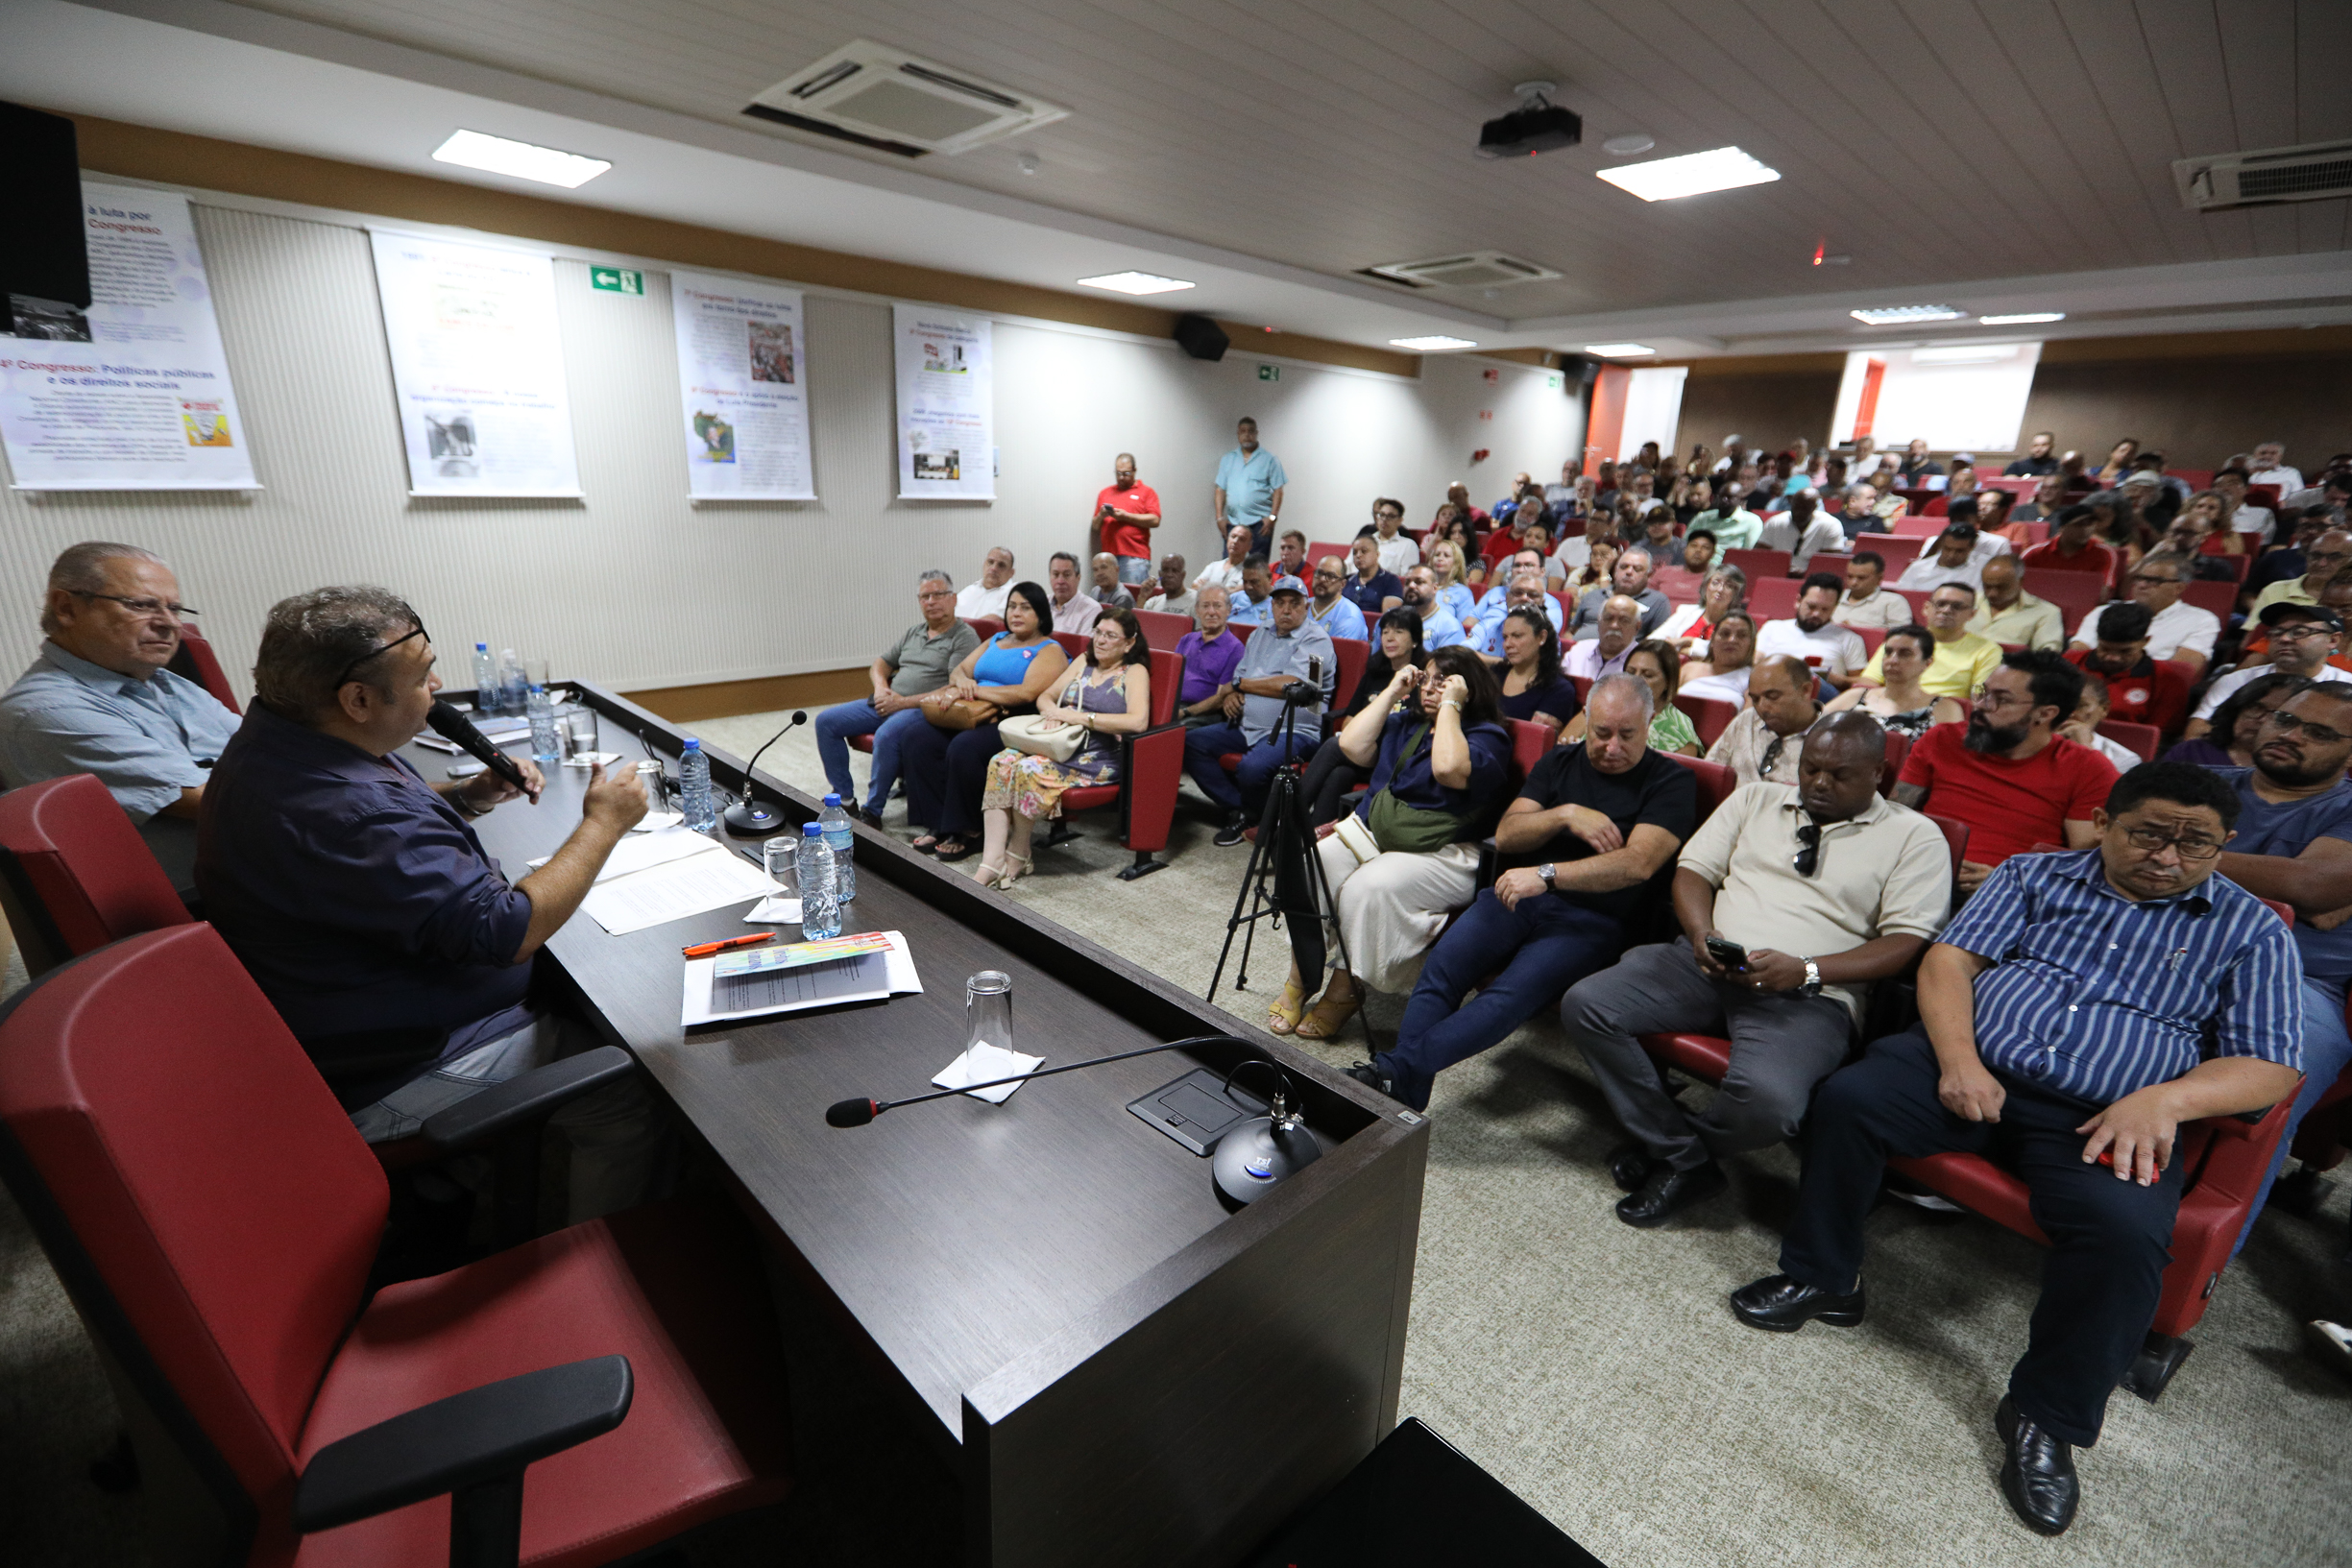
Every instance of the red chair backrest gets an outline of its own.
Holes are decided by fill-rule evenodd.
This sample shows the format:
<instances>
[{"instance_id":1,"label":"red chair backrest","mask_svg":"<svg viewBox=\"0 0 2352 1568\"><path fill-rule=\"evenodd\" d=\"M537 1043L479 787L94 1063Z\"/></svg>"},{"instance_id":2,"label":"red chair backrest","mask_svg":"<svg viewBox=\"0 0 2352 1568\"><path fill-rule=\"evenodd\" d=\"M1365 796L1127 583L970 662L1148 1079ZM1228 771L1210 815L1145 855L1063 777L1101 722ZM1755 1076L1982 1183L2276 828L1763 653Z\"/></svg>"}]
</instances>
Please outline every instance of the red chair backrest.
<instances>
[{"instance_id":1,"label":"red chair backrest","mask_svg":"<svg viewBox=\"0 0 2352 1568\"><path fill-rule=\"evenodd\" d=\"M1924 518L1946 518L1949 514L1949 496L1939 494L1927 502L1919 514Z\"/></svg>"},{"instance_id":2,"label":"red chair backrest","mask_svg":"<svg viewBox=\"0 0 2352 1568\"><path fill-rule=\"evenodd\" d=\"M1072 662L1082 659L1090 646L1091 638L1085 635L1056 631L1051 635Z\"/></svg>"},{"instance_id":3,"label":"red chair backrest","mask_svg":"<svg viewBox=\"0 0 2352 1568\"><path fill-rule=\"evenodd\" d=\"M2154 760L2162 738L2161 731L2155 726L2109 719L2097 725L2097 734L2133 751L2145 761Z\"/></svg>"},{"instance_id":4,"label":"red chair backrest","mask_svg":"<svg viewBox=\"0 0 2352 1568\"><path fill-rule=\"evenodd\" d=\"M2103 577L2092 573L2033 567L2023 570L2021 582L2025 591L2054 605L2061 615L2063 639L2071 640L2084 619L2105 600L2106 586Z\"/></svg>"},{"instance_id":5,"label":"red chair backrest","mask_svg":"<svg viewBox=\"0 0 2352 1568\"><path fill-rule=\"evenodd\" d=\"M1752 591L1759 582L1785 578L1790 570L1791 552L1760 548L1738 548L1723 552L1722 557L1726 564L1738 567L1747 577Z\"/></svg>"},{"instance_id":6,"label":"red chair backrest","mask_svg":"<svg viewBox=\"0 0 2352 1568\"><path fill-rule=\"evenodd\" d=\"M1807 575L1817 572L1829 572L1843 578L1847 567L1851 564L1853 554L1829 552L1818 552L1809 559L1807 566Z\"/></svg>"},{"instance_id":7,"label":"red chair backrest","mask_svg":"<svg viewBox=\"0 0 2352 1568\"><path fill-rule=\"evenodd\" d=\"M2223 553L2212 553L2205 558L2209 561L2217 562L2230 573L2229 582L2243 586L2248 573L2253 558L2250 554L2230 555Z\"/></svg>"},{"instance_id":8,"label":"red chair backrest","mask_svg":"<svg viewBox=\"0 0 2352 1568\"><path fill-rule=\"evenodd\" d=\"M1890 798L1912 742L1909 736L1889 733L1885 737L1885 753L1879 784L1879 793L1883 797Z\"/></svg>"},{"instance_id":9,"label":"red chair backrest","mask_svg":"<svg viewBox=\"0 0 2352 1568\"><path fill-rule=\"evenodd\" d=\"M1759 623L1793 617L1801 594L1802 585L1798 580L1784 576L1750 580L1747 600L1748 609Z\"/></svg>"},{"instance_id":10,"label":"red chair backrest","mask_svg":"<svg viewBox=\"0 0 2352 1568\"><path fill-rule=\"evenodd\" d=\"M1979 478L1979 488L1983 490L2000 490L2010 493L2020 503L2030 498L2036 492L2040 482L2037 477L2026 475L2015 476L1997 475Z\"/></svg>"},{"instance_id":11,"label":"red chair backrest","mask_svg":"<svg viewBox=\"0 0 2352 1568\"><path fill-rule=\"evenodd\" d=\"M1332 557L1339 557L1345 562L1350 553L1352 542L1346 543L1312 543L1307 547L1306 562L1311 578L1312 570L1321 560Z\"/></svg>"},{"instance_id":12,"label":"red chair backrest","mask_svg":"<svg viewBox=\"0 0 2352 1568\"><path fill-rule=\"evenodd\" d=\"M1552 748L1557 739L1557 732L1547 726L1525 720L1507 719L1506 723L1512 736L1513 746L1508 794L1515 797L1531 771Z\"/></svg>"},{"instance_id":13,"label":"red chair backrest","mask_svg":"<svg viewBox=\"0 0 2352 1568\"><path fill-rule=\"evenodd\" d=\"M1672 700L1675 706L1690 719L1703 749L1710 748L1737 714L1737 705L1720 700L1677 693Z\"/></svg>"},{"instance_id":14,"label":"red chair backrest","mask_svg":"<svg viewBox=\"0 0 2352 1568\"><path fill-rule=\"evenodd\" d=\"M2247 503L2252 505L2275 512L2279 505L2282 493L2281 487L2275 484L2247 484L2246 491Z\"/></svg>"},{"instance_id":15,"label":"red chair backrest","mask_svg":"<svg viewBox=\"0 0 2352 1568\"><path fill-rule=\"evenodd\" d=\"M1893 519L1892 532L1897 538L1931 538L1940 534L1946 524L1940 517L1903 515Z\"/></svg>"},{"instance_id":16,"label":"red chair backrest","mask_svg":"<svg viewBox=\"0 0 2352 1568\"><path fill-rule=\"evenodd\" d=\"M1369 660L1371 645L1367 639L1334 638L1332 641L1337 658L1337 666L1333 707L1335 711L1344 710L1351 700Z\"/></svg>"},{"instance_id":17,"label":"red chair backrest","mask_svg":"<svg viewBox=\"0 0 2352 1568\"><path fill-rule=\"evenodd\" d=\"M1880 556L1886 567L1884 574L1889 583L1911 562L1924 552L1925 541L1915 537L1885 533L1864 533L1852 541L1851 553L1875 553Z\"/></svg>"},{"instance_id":18,"label":"red chair backrest","mask_svg":"<svg viewBox=\"0 0 2352 1568\"><path fill-rule=\"evenodd\" d=\"M2239 583L2232 581L2192 581L2183 586L2182 600L2215 615L2225 622L2232 614L2241 590Z\"/></svg>"},{"instance_id":19,"label":"red chair backrest","mask_svg":"<svg viewBox=\"0 0 2352 1568\"><path fill-rule=\"evenodd\" d=\"M2181 479L2191 487L2193 492L2211 488L2216 470L2165 469L2165 474Z\"/></svg>"},{"instance_id":20,"label":"red chair backrest","mask_svg":"<svg viewBox=\"0 0 2352 1568\"><path fill-rule=\"evenodd\" d=\"M1154 647L1150 650L1150 668L1152 687L1149 727L1156 728L1173 723L1181 687L1185 660L1173 652Z\"/></svg>"},{"instance_id":21,"label":"red chair backrest","mask_svg":"<svg viewBox=\"0 0 2352 1568\"><path fill-rule=\"evenodd\" d=\"M1867 653L1875 655L1887 635L1887 627L1851 627L1862 640Z\"/></svg>"},{"instance_id":22,"label":"red chair backrest","mask_svg":"<svg viewBox=\"0 0 2352 1568\"><path fill-rule=\"evenodd\" d=\"M41 978L0 1016L0 1117L22 1157L8 1160L8 1175L84 1310L119 1363L156 1369L263 1515L262 1541L283 1536L294 1479L293 1462L321 1379L360 1306L387 1211L387 1183L379 1166L279 1016L210 926L193 923L129 938Z\"/></svg>"},{"instance_id":23,"label":"red chair backrest","mask_svg":"<svg viewBox=\"0 0 2352 1568\"><path fill-rule=\"evenodd\" d=\"M1192 616L1160 612L1139 610L1133 613L1144 632L1147 644L1153 649L1174 652L1180 639L1197 628Z\"/></svg>"},{"instance_id":24,"label":"red chair backrest","mask_svg":"<svg viewBox=\"0 0 2352 1568\"><path fill-rule=\"evenodd\" d=\"M232 712L242 713L242 710L222 665L208 642L194 627L183 624L181 629L181 652L184 655L188 669L178 669L182 660L177 655L171 663L175 671L198 682L211 695Z\"/></svg>"},{"instance_id":25,"label":"red chair backrest","mask_svg":"<svg viewBox=\"0 0 2352 1568\"><path fill-rule=\"evenodd\" d=\"M1931 591L1892 589L1895 592L1910 605L1914 623L1925 624L1928 605Z\"/></svg>"},{"instance_id":26,"label":"red chair backrest","mask_svg":"<svg viewBox=\"0 0 2352 1568\"><path fill-rule=\"evenodd\" d=\"M1946 839L1955 883L1971 834L1971 826L1958 820L1930 813L1922 813L1942 832Z\"/></svg>"},{"instance_id":27,"label":"red chair backrest","mask_svg":"<svg viewBox=\"0 0 2352 1568\"><path fill-rule=\"evenodd\" d=\"M190 915L148 846L109 792L90 774L75 774L28 785L0 796L0 898L33 976L124 937L190 922Z\"/></svg>"},{"instance_id":28,"label":"red chair backrest","mask_svg":"<svg viewBox=\"0 0 2352 1568\"><path fill-rule=\"evenodd\" d=\"M992 638L1006 630L1006 625L1002 617L990 616L989 617L968 618L966 623L972 627L983 644Z\"/></svg>"},{"instance_id":29,"label":"red chair backrest","mask_svg":"<svg viewBox=\"0 0 2352 1568\"><path fill-rule=\"evenodd\" d=\"M1696 778L1698 808L1693 829L1705 822L1737 786L1736 776L1729 766L1675 753L1664 753L1669 760L1691 771Z\"/></svg>"}]
</instances>

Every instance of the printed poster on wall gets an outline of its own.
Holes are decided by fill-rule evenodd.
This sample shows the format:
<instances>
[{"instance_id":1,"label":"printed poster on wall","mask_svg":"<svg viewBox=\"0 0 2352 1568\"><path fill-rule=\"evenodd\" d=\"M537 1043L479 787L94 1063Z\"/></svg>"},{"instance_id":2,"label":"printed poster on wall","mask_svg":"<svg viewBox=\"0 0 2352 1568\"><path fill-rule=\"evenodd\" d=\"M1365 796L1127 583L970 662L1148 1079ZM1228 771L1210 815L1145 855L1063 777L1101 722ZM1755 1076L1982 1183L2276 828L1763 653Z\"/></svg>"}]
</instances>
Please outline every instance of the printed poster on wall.
<instances>
[{"instance_id":1,"label":"printed poster on wall","mask_svg":"<svg viewBox=\"0 0 2352 1568\"><path fill-rule=\"evenodd\" d=\"M413 495L580 496L550 257L519 251L378 230L370 233Z\"/></svg>"},{"instance_id":2,"label":"printed poster on wall","mask_svg":"<svg viewBox=\"0 0 2352 1568\"><path fill-rule=\"evenodd\" d=\"M174 194L85 181L82 192L93 302L86 311L63 302L0 295L0 428L14 488L33 491L101 490L259 489L230 382L205 268L185 199Z\"/></svg>"},{"instance_id":3,"label":"printed poster on wall","mask_svg":"<svg viewBox=\"0 0 2352 1568\"><path fill-rule=\"evenodd\" d=\"M898 426L899 492L901 498L994 499L995 479L992 382L992 322L923 306L893 305Z\"/></svg>"},{"instance_id":4,"label":"printed poster on wall","mask_svg":"<svg viewBox=\"0 0 2352 1568\"><path fill-rule=\"evenodd\" d=\"M796 290L673 270L671 297L691 497L773 500L815 499L810 455L803 298Z\"/></svg>"}]
</instances>

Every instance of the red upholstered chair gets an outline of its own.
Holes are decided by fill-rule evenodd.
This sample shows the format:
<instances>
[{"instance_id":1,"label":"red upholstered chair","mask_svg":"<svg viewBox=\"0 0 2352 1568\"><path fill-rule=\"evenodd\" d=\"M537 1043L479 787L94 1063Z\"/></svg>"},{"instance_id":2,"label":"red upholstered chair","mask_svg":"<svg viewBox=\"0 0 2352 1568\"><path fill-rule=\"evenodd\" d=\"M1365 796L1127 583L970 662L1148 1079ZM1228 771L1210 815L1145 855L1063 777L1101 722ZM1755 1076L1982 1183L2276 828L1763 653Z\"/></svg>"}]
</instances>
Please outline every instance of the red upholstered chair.
<instances>
[{"instance_id":1,"label":"red upholstered chair","mask_svg":"<svg viewBox=\"0 0 2352 1568\"><path fill-rule=\"evenodd\" d=\"M1730 702L1678 693L1672 699L1674 705L1689 718L1698 736L1702 750L1710 749L1738 712L1737 706Z\"/></svg>"},{"instance_id":2,"label":"red upholstered chair","mask_svg":"<svg viewBox=\"0 0 2352 1568\"><path fill-rule=\"evenodd\" d=\"M1939 493L1928 501L1920 510L1920 517L1937 519L1949 518L1949 495Z\"/></svg>"},{"instance_id":3,"label":"red upholstered chair","mask_svg":"<svg viewBox=\"0 0 2352 1568\"><path fill-rule=\"evenodd\" d=\"M1885 751L1878 791L1883 798L1891 798L1894 787L1899 779L1902 766L1913 742L1909 736L1888 734L1884 738Z\"/></svg>"},{"instance_id":4,"label":"red upholstered chair","mask_svg":"<svg viewBox=\"0 0 2352 1568\"><path fill-rule=\"evenodd\" d=\"M2282 493L2279 485L2266 484L2249 484L2246 488L2246 499L2249 504L2275 512L2278 508Z\"/></svg>"},{"instance_id":5,"label":"red upholstered chair","mask_svg":"<svg viewBox=\"0 0 2352 1568\"><path fill-rule=\"evenodd\" d=\"M1174 653L1180 639L1196 629L1192 615L1138 610L1133 613L1144 633L1146 642L1152 649Z\"/></svg>"},{"instance_id":6,"label":"red upholstered chair","mask_svg":"<svg viewBox=\"0 0 2352 1568\"><path fill-rule=\"evenodd\" d=\"M1802 591L1802 583L1785 575L1751 579L1748 586L1747 607L1759 623L1793 617Z\"/></svg>"},{"instance_id":7,"label":"red upholstered chair","mask_svg":"<svg viewBox=\"0 0 2352 1568\"><path fill-rule=\"evenodd\" d=\"M2237 598L2242 590L2239 581L2217 580L2213 581L2193 581L2183 586L2182 600L2215 615L2226 623L2233 613Z\"/></svg>"},{"instance_id":8,"label":"red upholstered chair","mask_svg":"<svg viewBox=\"0 0 2352 1568\"><path fill-rule=\"evenodd\" d=\"M1083 659L1091 644L1091 638L1086 635L1057 631L1051 634L1069 659L1076 661Z\"/></svg>"},{"instance_id":9,"label":"red upholstered chair","mask_svg":"<svg viewBox=\"0 0 2352 1568\"><path fill-rule=\"evenodd\" d=\"M1134 854L1134 860L1116 875L1130 881L1166 866L1152 856L1167 845L1183 768L1185 728L1174 721L1182 682L1184 661L1173 653L1153 648L1150 652L1152 703L1147 731L1122 741L1121 772L1116 783L1076 787L1065 792L1061 801L1064 816L1115 804L1121 810L1120 839ZM1056 820L1055 832L1038 842L1047 848L1075 836Z\"/></svg>"},{"instance_id":10,"label":"red upholstered chair","mask_svg":"<svg viewBox=\"0 0 2352 1568\"><path fill-rule=\"evenodd\" d=\"M1887 633L1887 629L1880 627L1851 627L1862 640L1868 654L1876 655Z\"/></svg>"},{"instance_id":11,"label":"red upholstered chair","mask_svg":"<svg viewBox=\"0 0 2352 1568\"><path fill-rule=\"evenodd\" d=\"M1572 675L1568 677L1576 691L1580 709L1588 703L1590 692L1594 684L1593 678Z\"/></svg>"},{"instance_id":12,"label":"red upholstered chair","mask_svg":"<svg viewBox=\"0 0 2352 1568\"><path fill-rule=\"evenodd\" d=\"M1814 554L1807 563L1807 573L1818 572L1829 572L1843 578L1847 567L1852 563L1852 552L1823 552Z\"/></svg>"},{"instance_id":13,"label":"red upholstered chair","mask_svg":"<svg viewBox=\"0 0 2352 1568\"><path fill-rule=\"evenodd\" d=\"M181 645L167 667L174 672L196 682L232 712L242 712L223 666L206 639L191 625L182 623Z\"/></svg>"},{"instance_id":14,"label":"red upholstered chair","mask_svg":"<svg viewBox=\"0 0 2352 1568\"><path fill-rule=\"evenodd\" d=\"M1332 639L1337 661L1336 683L1332 707L1334 711L1344 711L1351 700L1369 661L1371 643L1365 639Z\"/></svg>"},{"instance_id":15,"label":"red upholstered chair","mask_svg":"<svg viewBox=\"0 0 2352 1568\"><path fill-rule=\"evenodd\" d=\"M2162 739L2162 733L2156 726L2112 720L2097 725L2097 734L2133 751L2145 761L2153 760Z\"/></svg>"},{"instance_id":16,"label":"red upholstered chair","mask_svg":"<svg viewBox=\"0 0 2352 1568\"><path fill-rule=\"evenodd\" d=\"M129 935L190 922L190 914L125 811L93 775L76 773L0 794L0 902L31 975L36 977L69 959Z\"/></svg>"},{"instance_id":17,"label":"red upholstered chair","mask_svg":"<svg viewBox=\"0 0 2352 1568\"><path fill-rule=\"evenodd\" d=\"M1702 825L1737 786L1736 775L1726 765L1674 753L1664 753L1668 760L1693 773L1697 782L1698 807L1693 828Z\"/></svg>"},{"instance_id":18,"label":"red upholstered chair","mask_svg":"<svg viewBox=\"0 0 2352 1568\"><path fill-rule=\"evenodd\" d=\"M1930 592L1927 591L1894 589L1890 590L1905 600L1911 607L1915 623L1926 624L1927 610Z\"/></svg>"},{"instance_id":19,"label":"red upholstered chair","mask_svg":"<svg viewBox=\"0 0 2352 1568\"><path fill-rule=\"evenodd\" d=\"M966 624L970 625L983 643L1006 629L1005 623L1001 616L966 618Z\"/></svg>"},{"instance_id":20,"label":"red upholstered chair","mask_svg":"<svg viewBox=\"0 0 2352 1568\"><path fill-rule=\"evenodd\" d=\"M1790 570L1791 551L1758 548L1739 548L1721 552L1726 564L1738 567L1747 577L1752 591L1763 581L1786 578Z\"/></svg>"},{"instance_id":21,"label":"red upholstered chair","mask_svg":"<svg viewBox=\"0 0 2352 1568\"><path fill-rule=\"evenodd\" d=\"M1352 543L1337 543L1327 542L1311 543L1307 547L1306 562L1310 577L1317 565L1324 558L1338 557L1345 563L1350 553Z\"/></svg>"},{"instance_id":22,"label":"red upholstered chair","mask_svg":"<svg viewBox=\"0 0 2352 1568\"><path fill-rule=\"evenodd\" d=\"M1893 519L1892 531L1898 538L1932 538L1940 535L1947 521L1941 517L1904 515Z\"/></svg>"},{"instance_id":23,"label":"red upholstered chair","mask_svg":"<svg viewBox=\"0 0 2352 1568\"><path fill-rule=\"evenodd\" d=\"M225 1562L408 1565L450 1559L453 1483L473 1522L492 1524L475 1562L514 1561L514 1542L534 1564L591 1564L638 1553L713 1518L779 1500L790 1489L785 1380L751 1235L725 1207L668 1203L576 1226L455 1270L365 1292L388 1201L385 1177L288 1032L210 927L191 924L126 939L43 977L0 1013L0 1168L135 1411L131 1429L175 1447L226 1526ZM557 1397L580 1374L552 1370L602 1358L593 1401ZM354 1523L320 1529L330 1500ZM501 1491L520 1518L496 1529ZM503 1453L484 1441L503 1425Z\"/></svg>"}]
</instances>

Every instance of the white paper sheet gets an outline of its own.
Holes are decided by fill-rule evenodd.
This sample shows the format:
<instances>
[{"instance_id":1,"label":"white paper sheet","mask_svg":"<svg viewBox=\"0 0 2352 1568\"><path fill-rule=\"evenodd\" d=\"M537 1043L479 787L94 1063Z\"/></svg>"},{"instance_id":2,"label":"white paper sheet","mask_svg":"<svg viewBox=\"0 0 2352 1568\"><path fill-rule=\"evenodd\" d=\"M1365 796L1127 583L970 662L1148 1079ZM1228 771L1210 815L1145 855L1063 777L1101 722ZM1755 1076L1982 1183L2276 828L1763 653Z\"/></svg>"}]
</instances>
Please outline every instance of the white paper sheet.
<instances>
[{"instance_id":1,"label":"white paper sheet","mask_svg":"<svg viewBox=\"0 0 2352 1568\"><path fill-rule=\"evenodd\" d=\"M715 956L688 961L684 964L682 1025L692 1025L794 1010L789 1008L743 1012L714 1013L710 1008L713 973L716 960ZM881 933L892 944L885 954L889 994L920 994L924 989L904 934L894 930Z\"/></svg>"},{"instance_id":2,"label":"white paper sheet","mask_svg":"<svg viewBox=\"0 0 2352 1568\"><path fill-rule=\"evenodd\" d=\"M744 916L746 923L768 924L798 924L801 920L801 900L794 898L778 896L764 900Z\"/></svg>"},{"instance_id":3,"label":"white paper sheet","mask_svg":"<svg viewBox=\"0 0 2352 1568\"><path fill-rule=\"evenodd\" d=\"M720 851L715 854L695 853L594 885L581 906L612 935L625 934L783 891L766 874L739 856Z\"/></svg>"},{"instance_id":4,"label":"white paper sheet","mask_svg":"<svg viewBox=\"0 0 2352 1568\"><path fill-rule=\"evenodd\" d=\"M614 849L594 881L598 885L666 863L709 853L726 854L724 847L710 837L675 827L668 831L625 838ZM541 856L527 862L534 870L546 864L552 856Z\"/></svg>"},{"instance_id":5,"label":"white paper sheet","mask_svg":"<svg viewBox=\"0 0 2352 1568\"><path fill-rule=\"evenodd\" d=\"M1032 1073L1045 1059L982 1043L965 1050L930 1081L944 1089L958 1089L971 1083L984 1083L1008 1076ZM1022 1085L1016 1081L970 1092L970 1097L1000 1105Z\"/></svg>"}]
</instances>

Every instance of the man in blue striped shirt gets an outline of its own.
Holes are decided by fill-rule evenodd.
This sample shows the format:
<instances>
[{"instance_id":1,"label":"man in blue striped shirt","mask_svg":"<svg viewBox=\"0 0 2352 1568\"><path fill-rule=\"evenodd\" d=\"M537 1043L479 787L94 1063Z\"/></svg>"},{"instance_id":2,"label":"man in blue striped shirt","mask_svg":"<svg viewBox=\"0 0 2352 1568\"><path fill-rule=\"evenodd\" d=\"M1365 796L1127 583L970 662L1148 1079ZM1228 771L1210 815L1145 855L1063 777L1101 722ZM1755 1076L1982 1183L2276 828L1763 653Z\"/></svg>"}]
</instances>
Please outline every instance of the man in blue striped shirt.
<instances>
[{"instance_id":1,"label":"man in blue striped shirt","mask_svg":"<svg viewBox=\"0 0 2352 1568\"><path fill-rule=\"evenodd\" d=\"M2294 1091L2300 1064L2300 966L2287 927L2253 896L2214 870L2242 808L2237 792L2203 768L2148 763L2122 777L2095 816L2097 846L2065 854L2014 856L1992 874L1922 961L1919 1028L1873 1043L1864 1060L1831 1076L1815 1100L1799 1200L1781 1253L1782 1271L1733 1293L1733 1312L1750 1327L1790 1333L1813 1317L1845 1327L1861 1321L1863 1229L1890 1156L2002 1152L2028 1185L2033 1218L2052 1243L2029 1337L1995 1419L2006 1448L2000 1488L2026 1525L2047 1535L2066 1530L2080 1495L2070 1448L2097 1441L2108 1395L2138 1354L2157 1306L2183 1180L2172 1144L2180 1122L2264 1109Z\"/></svg>"}]
</instances>

